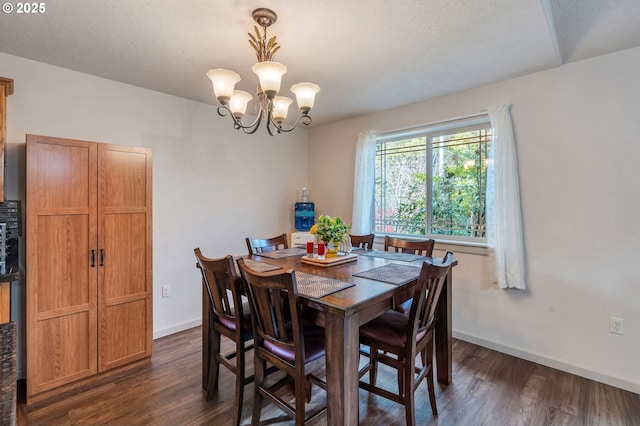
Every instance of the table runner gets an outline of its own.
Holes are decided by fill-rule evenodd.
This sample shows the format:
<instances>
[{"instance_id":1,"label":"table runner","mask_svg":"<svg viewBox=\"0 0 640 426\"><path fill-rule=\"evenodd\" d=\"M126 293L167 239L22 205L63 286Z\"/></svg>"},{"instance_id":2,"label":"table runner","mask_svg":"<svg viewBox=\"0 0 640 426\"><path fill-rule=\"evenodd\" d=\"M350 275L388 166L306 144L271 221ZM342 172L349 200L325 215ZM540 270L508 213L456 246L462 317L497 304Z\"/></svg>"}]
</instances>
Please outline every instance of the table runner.
<instances>
[{"instance_id":1,"label":"table runner","mask_svg":"<svg viewBox=\"0 0 640 426\"><path fill-rule=\"evenodd\" d=\"M389 260L402 261L411 262L425 257L420 255L408 253L383 251L377 250L371 251L364 251L357 253L361 256L366 256L383 258Z\"/></svg>"},{"instance_id":2,"label":"table runner","mask_svg":"<svg viewBox=\"0 0 640 426\"><path fill-rule=\"evenodd\" d=\"M298 248L289 248L287 249L277 250L260 253L256 254L259 256L275 259L279 259L281 258L293 256L306 254L306 249Z\"/></svg>"},{"instance_id":3,"label":"table runner","mask_svg":"<svg viewBox=\"0 0 640 426\"><path fill-rule=\"evenodd\" d=\"M313 298L320 298L355 285L354 283L346 282L331 278L324 277L297 271L295 273L298 291L299 294Z\"/></svg>"},{"instance_id":4,"label":"table runner","mask_svg":"<svg viewBox=\"0 0 640 426\"><path fill-rule=\"evenodd\" d=\"M397 285L401 285L414 280L419 276L420 270L422 268L412 266L397 264L389 264L354 274L352 276L356 276Z\"/></svg>"},{"instance_id":5,"label":"table runner","mask_svg":"<svg viewBox=\"0 0 640 426\"><path fill-rule=\"evenodd\" d=\"M258 272L266 272L275 270L279 269L283 269L279 266L273 265L263 262L260 262L250 259L245 258L244 261L245 265L251 269Z\"/></svg>"}]
</instances>

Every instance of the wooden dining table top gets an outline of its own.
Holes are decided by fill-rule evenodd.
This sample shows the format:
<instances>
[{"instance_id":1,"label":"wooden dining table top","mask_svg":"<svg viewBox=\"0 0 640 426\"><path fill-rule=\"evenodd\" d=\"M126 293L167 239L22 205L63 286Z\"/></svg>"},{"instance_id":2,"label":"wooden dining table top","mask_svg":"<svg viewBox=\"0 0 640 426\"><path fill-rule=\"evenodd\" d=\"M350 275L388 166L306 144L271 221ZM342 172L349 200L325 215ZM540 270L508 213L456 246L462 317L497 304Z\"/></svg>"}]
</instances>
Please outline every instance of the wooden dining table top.
<instances>
[{"instance_id":1,"label":"wooden dining table top","mask_svg":"<svg viewBox=\"0 0 640 426\"><path fill-rule=\"evenodd\" d=\"M252 255L248 258L283 268L284 270L291 269L316 275L353 283L356 285L317 299L300 296L306 300L305 305L314 307L324 310L340 311L346 314L353 314L366 305L376 301L383 294L393 293L396 297L395 302L400 303L412 296L412 291L415 280L402 285L397 285L353 275L392 263L417 267L421 267L423 262L428 259L437 263L442 259L421 257L412 261L400 261L371 256L358 256L355 261L326 267L302 262L304 255L290 256L276 259L258 255ZM452 265L457 265L455 259ZM369 251L370 255L376 251ZM352 252L357 255L359 251Z\"/></svg>"}]
</instances>

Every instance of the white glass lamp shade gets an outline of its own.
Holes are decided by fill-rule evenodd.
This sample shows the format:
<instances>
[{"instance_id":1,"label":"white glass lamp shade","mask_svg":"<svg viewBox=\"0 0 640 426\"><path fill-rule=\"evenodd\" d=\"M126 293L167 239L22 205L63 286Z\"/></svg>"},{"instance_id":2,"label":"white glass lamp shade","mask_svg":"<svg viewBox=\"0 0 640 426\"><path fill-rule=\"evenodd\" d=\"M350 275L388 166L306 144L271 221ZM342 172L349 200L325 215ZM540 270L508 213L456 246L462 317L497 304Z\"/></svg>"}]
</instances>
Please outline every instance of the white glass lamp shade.
<instances>
[{"instance_id":1,"label":"white glass lamp shade","mask_svg":"<svg viewBox=\"0 0 640 426\"><path fill-rule=\"evenodd\" d=\"M241 80L240 76L236 73L232 71L224 69L212 69L207 72L207 77L212 81L214 93L221 104L225 105L228 103L234 92L235 85Z\"/></svg>"},{"instance_id":2,"label":"white glass lamp shade","mask_svg":"<svg viewBox=\"0 0 640 426\"><path fill-rule=\"evenodd\" d=\"M296 95L298 107L302 112L303 114L307 114L313 106L315 99L315 95L319 92L320 88L318 85L311 83L305 82L296 84L291 87L291 91Z\"/></svg>"},{"instance_id":3,"label":"white glass lamp shade","mask_svg":"<svg viewBox=\"0 0 640 426\"><path fill-rule=\"evenodd\" d=\"M273 99L280 89L280 87L282 76L287 72L287 67L281 63L269 61L262 61L264 62L259 62L253 65L252 70L258 77L260 82L260 86L268 99Z\"/></svg>"},{"instance_id":4,"label":"white glass lamp shade","mask_svg":"<svg viewBox=\"0 0 640 426\"><path fill-rule=\"evenodd\" d=\"M229 101L229 108L234 116L239 119L245 114L247 107L248 102L253 98L252 95L244 91L235 90L233 94Z\"/></svg>"},{"instance_id":5,"label":"white glass lamp shade","mask_svg":"<svg viewBox=\"0 0 640 426\"><path fill-rule=\"evenodd\" d=\"M273 108L272 114L274 119L279 123L285 120L287 116L289 107L293 100L289 98L280 96L275 96L272 102Z\"/></svg>"}]
</instances>

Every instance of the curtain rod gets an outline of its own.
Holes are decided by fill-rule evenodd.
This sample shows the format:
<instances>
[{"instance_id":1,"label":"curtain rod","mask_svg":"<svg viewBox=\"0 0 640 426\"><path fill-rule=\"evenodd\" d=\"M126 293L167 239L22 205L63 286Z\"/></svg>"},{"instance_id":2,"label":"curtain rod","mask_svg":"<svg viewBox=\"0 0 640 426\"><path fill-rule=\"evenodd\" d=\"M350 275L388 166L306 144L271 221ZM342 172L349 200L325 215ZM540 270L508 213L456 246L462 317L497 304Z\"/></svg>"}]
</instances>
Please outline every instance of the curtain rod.
<instances>
[{"instance_id":1,"label":"curtain rod","mask_svg":"<svg viewBox=\"0 0 640 426\"><path fill-rule=\"evenodd\" d=\"M488 115L488 111L482 111L477 113L466 115L444 120L436 121L414 126L406 128L400 128L393 130L389 130L384 132L376 133L376 136L384 136L398 133L399 132L405 132L409 133L413 131L418 131L424 128L453 122Z\"/></svg>"}]
</instances>

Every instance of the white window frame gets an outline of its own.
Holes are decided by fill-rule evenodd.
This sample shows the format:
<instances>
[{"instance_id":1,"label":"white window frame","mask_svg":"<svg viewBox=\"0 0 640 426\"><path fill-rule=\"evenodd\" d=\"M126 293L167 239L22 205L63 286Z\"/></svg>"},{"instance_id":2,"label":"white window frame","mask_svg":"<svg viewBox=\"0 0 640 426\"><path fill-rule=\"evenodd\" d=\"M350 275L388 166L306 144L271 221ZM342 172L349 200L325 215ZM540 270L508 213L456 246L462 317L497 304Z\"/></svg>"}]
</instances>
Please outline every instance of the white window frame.
<instances>
[{"instance_id":1,"label":"white window frame","mask_svg":"<svg viewBox=\"0 0 640 426\"><path fill-rule=\"evenodd\" d=\"M439 234L432 234L426 231L431 231L431 221L432 191L430 188L432 184L432 175L431 164L432 148L431 143L432 138L453 133L459 133L481 129L491 128L488 114L482 114L476 116L425 125L419 127L378 134L376 137L376 145L384 143L407 139L417 137L426 137L426 142L425 146L426 154L426 167L427 181L425 185L425 235L421 235L375 232L377 236L392 235L416 239L433 239L444 242L459 243L467 245L471 245L486 246L487 241L486 237L473 237ZM372 229L376 228L372 223ZM375 214L373 218L375 221Z\"/></svg>"}]
</instances>

